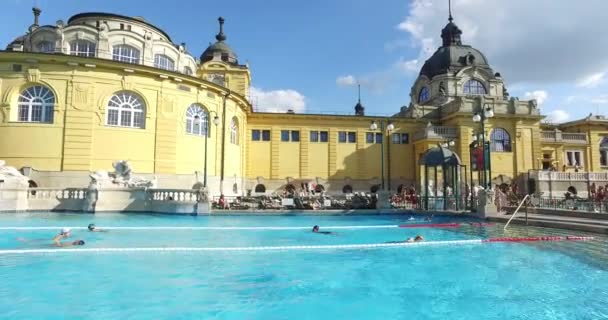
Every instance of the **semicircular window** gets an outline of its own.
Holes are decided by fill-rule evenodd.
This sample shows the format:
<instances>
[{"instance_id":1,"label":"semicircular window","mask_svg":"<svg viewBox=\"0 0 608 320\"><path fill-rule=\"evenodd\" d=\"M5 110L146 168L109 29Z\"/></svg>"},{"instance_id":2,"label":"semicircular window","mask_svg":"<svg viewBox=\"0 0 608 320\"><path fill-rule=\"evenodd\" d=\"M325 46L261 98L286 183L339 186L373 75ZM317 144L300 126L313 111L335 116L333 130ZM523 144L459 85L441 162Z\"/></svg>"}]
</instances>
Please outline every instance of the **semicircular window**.
<instances>
[{"instance_id":1,"label":"semicircular window","mask_svg":"<svg viewBox=\"0 0 608 320\"><path fill-rule=\"evenodd\" d=\"M421 103L426 102L430 97L430 92L428 88L429 87L424 87L419 91L418 102Z\"/></svg>"},{"instance_id":2,"label":"semicircular window","mask_svg":"<svg viewBox=\"0 0 608 320\"><path fill-rule=\"evenodd\" d=\"M464 85L463 90L464 94L475 95L483 95L487 93L487 92L484 86L480 81L473 79L467 81Z\"/></svg>"},{"instance_id":3,"label":"semicircular window","mask_svg":"<svg viewBox=\"0 0 608 320\"><path fill-rule=\"evenodd\" d=\"M145 105L142 99L135 93L127 91L123 91L113 94L108 103L107 124L109 126L115 126L135 128L144 128L145 109Z\"/></svg>"},{"instance_id":4,"label":"semicircular window","mask_svg":"<svg viewBox=\"0 0 608 320\"><path fill-rule=\"evenodd\" d=\"M204 136L208 134L208 114L205 109L201 106L197 104L193 104L188 107L186 114L186 132L189 134Z\"/></svg>"},{"instance_id":5,"label":"semicircular window","mask_svg":"<svg viewBox=\"0 0 608 320\"><path fill-rule=\"evenodd\" d=\"M40 85L35 85L27 88L20 93L18 100L18 121L23 122L32 122L53 123L53 110L55 102L55 97L53 92L48 87Z\"/></svg>"}]
</instances>

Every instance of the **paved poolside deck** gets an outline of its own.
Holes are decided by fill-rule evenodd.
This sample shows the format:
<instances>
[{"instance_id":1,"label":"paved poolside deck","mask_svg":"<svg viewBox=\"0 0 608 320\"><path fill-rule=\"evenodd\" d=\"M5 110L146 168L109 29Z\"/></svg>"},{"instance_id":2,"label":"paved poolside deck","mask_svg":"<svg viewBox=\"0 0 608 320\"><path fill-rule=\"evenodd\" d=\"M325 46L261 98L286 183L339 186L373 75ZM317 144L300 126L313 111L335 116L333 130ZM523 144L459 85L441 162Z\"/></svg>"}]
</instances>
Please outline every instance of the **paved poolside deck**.
<instances>
[{"instance_id":1,"label":"paved poolside deck","mask_svg":"<svg viewBox=\"0 0 608 320\"><path fill-rule=\"evenodd\" d=\"M534 226L556 228L570 230L592 232L597 233L608 234L608 220L603 216L599 216L596 214L587 214L579 212L573 212L569 214L566 212L560 212L556 214L549 214L545 213L541 214L528 212L527 225ZM497 222L506 223L511 217L511 215L502 214L487 218L487 220ZM510 222L513 224L525 225L526 221L525 212L521 212Z\"/></svg>"}]
</instances>

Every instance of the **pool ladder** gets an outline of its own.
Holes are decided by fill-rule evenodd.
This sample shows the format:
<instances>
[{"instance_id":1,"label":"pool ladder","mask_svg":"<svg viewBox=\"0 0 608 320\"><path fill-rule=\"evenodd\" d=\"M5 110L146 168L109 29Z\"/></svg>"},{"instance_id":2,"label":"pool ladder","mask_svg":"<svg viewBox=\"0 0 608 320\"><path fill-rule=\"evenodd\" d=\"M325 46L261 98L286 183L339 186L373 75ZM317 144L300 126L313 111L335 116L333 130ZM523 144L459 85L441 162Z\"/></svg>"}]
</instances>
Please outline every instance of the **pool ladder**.
<instances>
[{"instance_id":1,"label":"pool ladder","mask_svg":"<svg viewBox=\"0 0 608 320\"><path fill-rule=\"evenodd\" d=\"M527 194L520 203L504 227L503 230L506 230L510 223L516 215L522 206L527 200L531 200L531 198L530 194ZM527 218L527 213L526 215L526 220Z\"/></svg>"}]
</instances>

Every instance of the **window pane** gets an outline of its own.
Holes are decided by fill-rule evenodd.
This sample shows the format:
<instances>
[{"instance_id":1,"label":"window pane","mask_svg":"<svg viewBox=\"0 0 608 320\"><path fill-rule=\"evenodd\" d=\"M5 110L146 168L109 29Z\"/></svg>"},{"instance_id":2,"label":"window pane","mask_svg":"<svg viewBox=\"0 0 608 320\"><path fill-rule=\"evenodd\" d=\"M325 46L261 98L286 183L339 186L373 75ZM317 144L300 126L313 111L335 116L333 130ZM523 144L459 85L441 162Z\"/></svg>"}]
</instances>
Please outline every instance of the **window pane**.
<instances>
[{"instance_id":1,"label":"window pane","mask_svg":"<svg viewBox=\"0 0 608 320\"><path fill-rule=\"evenodd\" d=\"M374 133L368 132L366 134L366 143L370 144L373 143L374 143Z\"/></svg>"},{"instance_id":2,"label":"window pane","mask_svg":"<svg viewBox=\"0 0 608 320\"><path fill-rule=\"evenodd\" d=\"M401 143L404 144L408 144L409 142L409 134L405 133L402 133L401 136Z\"/></svg>"},{"instance_id":3,"label":"window pane","mask_svg":"<svg viewBox=\"0 0 608 320\"><path fill-rule=\"evenodd\" d=\"M262 140L265 141L270 141L271 137L270 134L270 130L263 130L262 133Z\"/></svg>"},{"instance_id":4,"label":"window pane","mask_svg":"<svg viewBox=\"0 0 608 320\"><path fill-rule=\"evenodd\" d=\"M375 138L376 139L376 143L382 143L382 139L383 137L382 133L376 133Z\"/></svg>"},{"instance_id":5,"label":"window pane","mask_svg":"<svg viewBox=\"0 0 608 320\"><path fill-rule=\"evenodd\" d=\"M348 132L348 142L351 143L356 143L356 133L354 132Z\"/></svg>"},{"instance_id":6,"label":"window pane","mask_svg":"<svg viewBox=\"0 0 608 320\"><path fill-rule=\"evenodd\" d=\"M120 122L121 126L131 126L131 112L127 110L128 111L122 111L120 114Z\"/></svg>"},{"instance_id":7,"label":"window pane","mask_svg":"<svg viewBox=\"0 0 608 320\"><path fill-rule=\"evenodd\" d=\"M259 141L260 139L260 130L252 130L252 140L255 141Z\"/></svg>"},{"instance_id":8,"label":"window pane","mask_svg":"<svg viewBox=\"0 0 608 320\"><path fill-rule=\"evenodd\" d=\"M26 106L19 106L19 110L18 112L19 116L18 117L19 121L28 121L28 107Z\"/></svg>"},{"instance_id":9,"label":"window pane","mask_svg":"<svg viewBox=\"0 0 608 320\"><path fill-rule=\"evenodd\" d=\"M300 132L298 131L291 131L291 141L294 142L299 142L300 140Z\"/></svg>"},{"instance_id":10,"label":"window pane","mask_svg":"<svg viewBox=\"0 0 608 320\"><path fill-rule=\"evenodd\" d=\"M31 109L31 119L30 121L36 122L40 122L42 117L42 106L38 105L32 105Z\"/></svg>"},{"instance_id":11,"label":"window pane","mask_svg":"<svg viewBox=\"0 0 608 320\"><path fill-rule=\"evenodd\" d=\"M321 131L320 134L320 141L323 142L328 142L328 132L326 131Z\"/></svg>"},{"instance_id":12,"label":"window pane","mask_svg":"<svg viewBox=\"0 0 608 320\"><path fill-rule=\"evenodd\" d=\"M581 157L581 153L579 152L574 152L575 161L575 165L580 166L582 164Z\"/></svg>"},{"instance_id":13,"label":"window pane","mask_svg":"<svg viewBox=\"0 0 608 320\"><path fill-rule=\"evenodd\" d=\"M401 142L401 135L398 133L393 133L392 136L392 143L395 144L400 144Z\"/></svg>"},{"instance_id":14,"label":"window pane","mask_svg":"<svg viewBox=\"0 0 608 320\"><path fill-rule=\"evenodd\" d=\"M338 133L338 138L340 143L346 143L347 139L346 136L346 132L345 132L342 131Z\"/></svg>"},{"instance_id":15,"label":"window pane","mask_svg":"<svg viewBox=\"0 0 608 320\"><path fill-rule=\"evenodd\" d=\"M286 142L290 141L289 140L289 134L290 134L288 130L281 130L281 141Z\"/></svg>"},{"instance_id":16,"label":"window pane","mask_svg":"<svg viewBox=\"0 0 608 320\"><path fill-rule=\"evenodd\" d=\"M319 140L319 132L317 131L311 131L310 134L310 141L313 142L318 142Z\"/></svg>"}]
</instances>

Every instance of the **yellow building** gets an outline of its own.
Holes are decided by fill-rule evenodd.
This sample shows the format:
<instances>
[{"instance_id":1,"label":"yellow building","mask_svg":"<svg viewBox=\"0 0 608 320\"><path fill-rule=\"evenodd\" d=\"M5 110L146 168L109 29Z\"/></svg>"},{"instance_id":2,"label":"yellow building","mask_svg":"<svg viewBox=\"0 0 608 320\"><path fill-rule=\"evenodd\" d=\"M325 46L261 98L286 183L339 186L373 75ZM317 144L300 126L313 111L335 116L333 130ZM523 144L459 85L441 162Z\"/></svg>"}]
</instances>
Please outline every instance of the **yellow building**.
<instances>
[{"instance_id":1,"label":"yellow building","mask_svg":"<svg viewBox=\"0 0 608 320\"><path fill-rule=\"evenodd\" d=\"M206 181L212 194L237 194L280 191L290 184L299 189L302 185L335 193L369 190L383 184L394 191L401 185L420 185L419 157L431 147L446 143L458 154L469 171L477 165L472 147L480 136L480 124L473 121L473 114L486 114L484 137L489 142L491 169L489 176L521 177L530 170L554 167L573 170L577 167L598 171L608 168L607 120L596 117L548 128L541 126L542 117L535 101L523 101L509 97L503 80L480 51L460 42L461 31L451 20L442 31L443 44L426 62L411 89L411 103L393 116L386 118L366 116L360 101L351 115L331 115L254 112L248 98L251 76L248 66L240 64L234 51L227 45L221 17L215 43L209 46L198 59L191 55L184 44L175 45L165 32L141 18L102 13L81 13L55 25L39 25L40 10L34 7L34 22L26 34L15 39L0 56L0 158L27 174L35 185L42 187L79 187L88 185L90 171L112 170L112 161L129 160L136 175L157 176L159 187L190 188L194 183ZM474 183L479 183L477 171L473 176Z\"/></svg>"}]
</instances>

